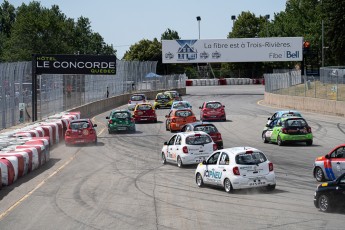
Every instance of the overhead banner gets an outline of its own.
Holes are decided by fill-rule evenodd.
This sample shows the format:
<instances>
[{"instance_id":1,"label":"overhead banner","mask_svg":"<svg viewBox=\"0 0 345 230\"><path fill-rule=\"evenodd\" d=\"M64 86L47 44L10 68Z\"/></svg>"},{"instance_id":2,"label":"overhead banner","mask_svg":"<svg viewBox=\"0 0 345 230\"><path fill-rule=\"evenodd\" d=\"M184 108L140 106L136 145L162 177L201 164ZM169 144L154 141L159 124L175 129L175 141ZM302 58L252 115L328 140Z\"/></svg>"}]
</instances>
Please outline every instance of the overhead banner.
<instances>
[{"instance_id":1,"label":"overhead banner","mask_svg":"<svg viewBox=\"0 0 345 230\"><path fill-rule=\"evenodd\" d=\"M191 40L162 40L162 63L201 63L224 62L271 62L294 61L302 61L302 57L303 37L269 37L267 38L246 38L224 39L213 39Z\"/></svg>"},{"instance_id":2,"label":"overhead banner","mask_svg":"<svg viewBox=\"0 0 345 230\"><path fill-rule=\"evenodd\" d=\"M33 64L34 70L37 75L44 74L71 74L94 75L116 75L116 56L112 55L59 55L37 54L33 54Z\"/></svg>"}]
</instances>

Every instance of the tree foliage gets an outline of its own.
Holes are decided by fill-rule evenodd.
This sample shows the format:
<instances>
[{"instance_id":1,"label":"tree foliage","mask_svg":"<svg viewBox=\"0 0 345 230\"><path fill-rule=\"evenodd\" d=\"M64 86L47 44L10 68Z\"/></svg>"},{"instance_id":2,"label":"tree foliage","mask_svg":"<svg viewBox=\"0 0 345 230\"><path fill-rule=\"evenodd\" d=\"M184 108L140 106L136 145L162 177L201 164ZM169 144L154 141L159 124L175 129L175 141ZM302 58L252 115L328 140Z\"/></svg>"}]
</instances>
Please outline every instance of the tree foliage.
<instances>
[{"instance_id":1,"label":"tree foliage","mask_svg":"<svg viewBox=\"0 0 345 230\"><path fill-rule=\"evenodd\" d=\"M24 3L16 9L6 1L1 6L2 15L0 19L1 32L0 34L3 46L0 55L0 60L9 61L18 61L31 60L32 54L36 53L55 54L115 54L116 52L113 47L106 44L100 34L93 32L91 28L91 24L88 18L80 17L76 22L62 13L57 5L53 5L50 9L42 7L40 3L35 1L31 2L27 5Z\"/></svg>"}]
</instances>

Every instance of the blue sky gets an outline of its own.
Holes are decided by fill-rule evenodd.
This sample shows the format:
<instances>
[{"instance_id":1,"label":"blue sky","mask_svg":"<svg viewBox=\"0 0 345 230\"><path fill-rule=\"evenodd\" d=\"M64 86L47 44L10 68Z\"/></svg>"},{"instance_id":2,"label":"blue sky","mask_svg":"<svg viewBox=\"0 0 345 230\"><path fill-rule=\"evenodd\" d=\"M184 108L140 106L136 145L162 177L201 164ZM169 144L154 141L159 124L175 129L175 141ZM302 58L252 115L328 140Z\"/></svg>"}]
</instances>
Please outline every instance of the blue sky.
<instances>
[{"instance_id":1,"label":"blue sky","mask_svg":"<svg viewBox=\"0 0 345 230\"><path fill-rule=\"evenodd\" d=\"M107 44L112 44L117 51L117 56L121 59L126 51L132 45L143 39L147 39L151 40L156 37L160 41L161 34L168 28L177 31L181 39L197 39L199 35L198 23L196 19L197 15L201 17L200 26L200 35L201 39L225 39L231 30L233 23L231 19L232 14L237 16L244 11L248 11L255 14L256 16L269 14L272 21L274 14L285 10L286 0L183 0L185 1L178 0L174 1L168 0L92 0L40 0L42 6L49 8L53 5L58 5L60 9L67 17L76 19L81 16L89 18L91 22L92 30L101 34ZM11 4L17 7L23 3L27 4L32 1L23 0L8 0Z\"/></svg>"}]
</instances>

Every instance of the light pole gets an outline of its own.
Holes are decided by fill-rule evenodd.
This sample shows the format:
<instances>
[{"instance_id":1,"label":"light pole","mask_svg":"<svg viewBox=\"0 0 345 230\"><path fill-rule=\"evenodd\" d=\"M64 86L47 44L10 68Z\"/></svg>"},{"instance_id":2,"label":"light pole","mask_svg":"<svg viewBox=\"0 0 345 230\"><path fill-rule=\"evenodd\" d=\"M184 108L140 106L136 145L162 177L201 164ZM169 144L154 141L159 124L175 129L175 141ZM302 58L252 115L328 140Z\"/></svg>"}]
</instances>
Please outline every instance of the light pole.
<instances>
[{"instance_id":1,"label":"light pole","mask_svg":"<svg viewBox=\"0 0 345 230\"><path fill-rule=\"evenodd\" d=\"M199 41L200 39L200 24L201 18L202 17L198 16L196 18L198 22L198 26L199 36Z\"/></svg>"},{"instance_id":2,"label":"light pole","mask_svg":"<svg viewBox=\"0 0 345 230\"><path fill-rule=\"evenodd\" d=\"M265 14L266 24L266 37L270 36L268 34L268 20L270 19L270 15L268 13L266 16Z\"/></svg>"},{"instance_id":3,"label":"light pole","mask_svg":"<svg viewBox=\"0 0 345 230\"><path fill-rule=\"evenodd\" d=\"M237 16L233 15L232 14L231 19L233 22L232 30L233 30L235 19L236 21L236 17Z\"/></svg>"}]
</instances>

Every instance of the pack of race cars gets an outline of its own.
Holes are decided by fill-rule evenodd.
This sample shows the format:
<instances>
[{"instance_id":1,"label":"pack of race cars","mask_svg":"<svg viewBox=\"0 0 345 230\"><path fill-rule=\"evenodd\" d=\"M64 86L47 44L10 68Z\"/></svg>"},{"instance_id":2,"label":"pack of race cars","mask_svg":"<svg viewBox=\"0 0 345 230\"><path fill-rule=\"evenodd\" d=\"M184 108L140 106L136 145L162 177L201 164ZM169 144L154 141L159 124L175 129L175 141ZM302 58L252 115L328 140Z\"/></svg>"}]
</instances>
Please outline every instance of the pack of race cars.
<instances>
[{"instance_id":1,"label":"pack of race cars","mask_svg":"<svg viewBox=\"0 0 345 230\"><path fill-rule=\"evenodd\" d=\"M163 164L172 163L180 167L196 163L195 179L197 186L214 185L223 187L226 192L231 192L235 189L258 188L270 191L274 190L276 186L276 179L273 164L261 150L247 146L228 148L224 148L221 134L213 123L207 121L226 121L225 105L218 101L205 101L200 108L200 117L198 122L191 105L188 101L183 101L180 95L175 91L158 93L153 104L149 103L144 94L132 95L128 105L128 110L121 111L113 110L108 118L108 129L109 133L126 130L135 131L135 123L143 121L157 122L156 109L169 108L169 112L165 117L165 129L173 133L170 139L164 142L161 152L161 160ZM314 196L314 205L322 211L328 212L338 205L343 205L345 202L338 202L345 199L345 143L335 148L327 154L316 159L314 165L313 175L318 182L330 181L318 186ZM313 145L313 136L312 129L300 112L293 110L282 110L275 113L269 118L261 134L262 142L267 143L275 143L280 146L290 143L303 142L308 146ZM116 113L127 113L126 118L115 117ZM129 110L133 110L132 114Z\"/></svg>"}]
</instances>

